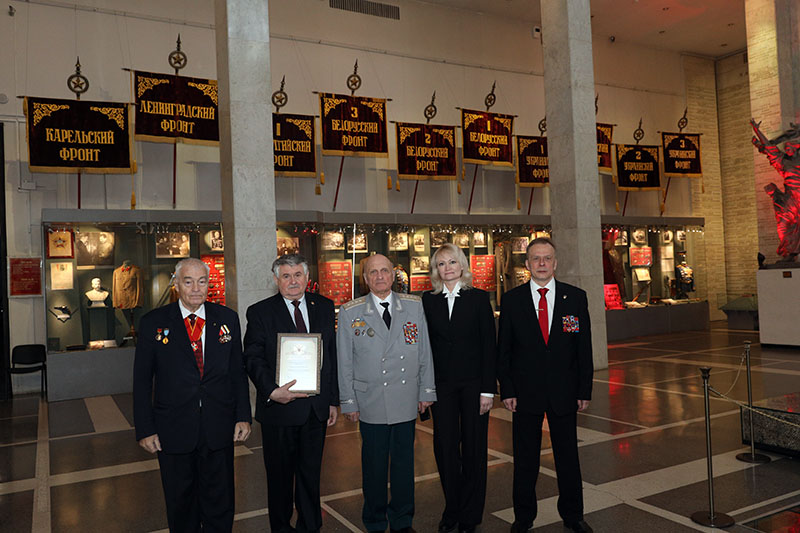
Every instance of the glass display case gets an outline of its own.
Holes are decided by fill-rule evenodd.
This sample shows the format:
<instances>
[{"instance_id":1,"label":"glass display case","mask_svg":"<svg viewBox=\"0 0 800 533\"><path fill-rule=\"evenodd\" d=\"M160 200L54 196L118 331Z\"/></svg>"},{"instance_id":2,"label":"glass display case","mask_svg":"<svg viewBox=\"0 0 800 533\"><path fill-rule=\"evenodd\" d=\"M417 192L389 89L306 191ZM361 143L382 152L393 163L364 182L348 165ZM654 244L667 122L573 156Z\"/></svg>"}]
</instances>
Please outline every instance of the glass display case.
<instances>
[{"instance_id":1,"label":"glass display case","mask_svg":"<svg viewBox=\"0 0 800 533\"><path fill-rule=\"evenodd\" d=\"M331 298L337 306L369 292L361 275L364 260L372 253L385 254L395 266L395 291L419 294L430 289L430 256L442 243L454 243L463 250L470 264L474 285L489 292L496 310L502 302L502 295L509 290L530 280L530 274L525 265L527 244L535 237L551 235L548 225L499 225L349 224L279 222L277 229L277 254L300 253L306 257L311 267L309 289ZM621 309L663 304L676 304L700 297L702 280L697 271L704 263L701 256L703 227L640 225L602 225L603 269L607 308Z\"/></svg>"},{"instance_id":2,"label":"glass display case","mask_svg":"<svg viewBox=\"0 0 800 533\"><path fill-rule=\"evenodd\" d=\"M697 267L704 262L696 250L702 250L703 231L701 227L632 225L628 226L603 226L603 268L606 302L606 307L610 309L633 308L657 304L675 304L698 298L698 286L701 282L696 271Z\"/></svg>"},{"instance_id":3,"label":"glass display case","mask_svg":"<svg viewBox=\"0 0 800 533\"><path fill-rule=\"evenodd\" d=\"M107 223L43 223L45 259L45 294L47 342L49 352L111 348L134 344L139 320L145 312L177 299L171 284L175 265L181 258L194 257L202 260L210 266L209 300L224 304L224 241L220 223Z\"/></svg>"}]
</instances>

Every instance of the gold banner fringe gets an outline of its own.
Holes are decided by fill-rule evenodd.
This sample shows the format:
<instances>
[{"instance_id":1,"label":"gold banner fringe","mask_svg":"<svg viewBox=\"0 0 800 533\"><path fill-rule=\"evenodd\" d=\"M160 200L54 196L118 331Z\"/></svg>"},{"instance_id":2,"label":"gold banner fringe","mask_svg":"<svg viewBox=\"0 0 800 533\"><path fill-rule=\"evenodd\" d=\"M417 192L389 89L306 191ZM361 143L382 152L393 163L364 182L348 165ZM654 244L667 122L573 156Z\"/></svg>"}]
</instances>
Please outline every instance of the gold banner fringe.
<instances>
[{"instance_id":1,"label":"gold banner fringe","mask_svg":"<svg viewBox=\"0 0 800 533\"><path fill-rule=\"evenodd\" d=\"M324 172L321 172L320 175L320 183L321 185L325 185L325 176Z\"/></svg>"},{"instance_id":2,"label":"gold banner fringe","mask_svg":"<svg viewBox=\"0 0 800 533\"><path fill-rule=\"evenodd\" d=\"M387 175L387 190L391 190L392 188L392 182L391 175Z\"/></svg>"}]
</instances>

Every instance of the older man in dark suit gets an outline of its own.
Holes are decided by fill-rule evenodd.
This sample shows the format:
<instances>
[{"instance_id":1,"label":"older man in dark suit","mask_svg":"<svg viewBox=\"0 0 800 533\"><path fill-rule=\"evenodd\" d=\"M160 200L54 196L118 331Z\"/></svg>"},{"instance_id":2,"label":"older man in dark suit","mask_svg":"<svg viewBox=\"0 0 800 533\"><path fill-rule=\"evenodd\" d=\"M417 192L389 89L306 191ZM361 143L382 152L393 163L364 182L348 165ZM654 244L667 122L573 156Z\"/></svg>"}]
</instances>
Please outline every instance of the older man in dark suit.
<instances>
[{"instance_id":1,"label":"older man in dark suit","mask_svg":"<svg viewBox=\"0 0 800 533\"><path fill-rule=\"evenodd\" d=\"M587 408L591 397L593 365L592 360L591 333L586 293L582 289L554 280L554 273L557 265L555 245L549 238L536 238L528 245L526 265L532 276L531 282L520 286L503 295L498 340L498 374L502 398L506 408L513 412L513 440L514 464L513 501L515 520L511 528L512 533L526 531L532 527L537 511L535 488L539 467L543 418L547 415L559 487L558 511L568 529L579 532L593 531L583 519L583 496L577 445L577 412Z\"/></svg>"},{"instance_id":2,"label":"older man in dark suit","mask_svg":"<svg viewBox=\"0 0 800 533\"><path fill-rule=\"evenodd\" d=\"M335 424L337 417L338 396L334 305L332 301L322 296L306 292L309 277L307 260L299 255L282 255L273 262L272 270L280 293L252 305L247 312L247 328L244 340L244 351L247 371L258 392L255 417L262 425L263 454L267 475L270 530L275 533L302 532L317 532L323 527L320 500L320 476L326 428ZM313 395L291 391L298 379L277 384L277 341L279 333L321 333L322 363L320 371L319 394ZM294 505L298 508L296 529L290 525Z\"/></svg>"},{"instance_id":3,"label":"older man in dark suit","mask_svg":"<svg viewBox=\"0 0 800 533\"><path fill-rule=\"evenodd\" d=\"M251 415L247 379L243 364L239 319L234 310L207 301L209 267L197 258L181 260L176 266L175 277L179 301L147 313L141 320L134 364L134 417L136 437L143 449L158 454L170 532L228 532L232 530L234 511L233 442L246 440L250 433Z\"/></svg>"}]
</instances>

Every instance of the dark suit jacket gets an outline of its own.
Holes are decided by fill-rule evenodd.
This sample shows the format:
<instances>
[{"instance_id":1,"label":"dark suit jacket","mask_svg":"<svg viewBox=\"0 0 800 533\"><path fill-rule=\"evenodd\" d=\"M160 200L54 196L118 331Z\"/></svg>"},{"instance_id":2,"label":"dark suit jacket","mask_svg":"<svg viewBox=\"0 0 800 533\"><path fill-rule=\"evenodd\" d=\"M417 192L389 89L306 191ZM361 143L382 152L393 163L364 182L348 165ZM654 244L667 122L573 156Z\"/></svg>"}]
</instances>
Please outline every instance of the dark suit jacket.
<instances>
[{"instance_id":1,"label":"dark suit jacket","mask_svg":"<svg viewBox=\"0 0 800 533\"><path fill-rule=\"evenodd\" d=\"M517 410L540 414L551 408L558 416L577 410L577 400L591 400L593 366L592 355L591 330L586 293L582 289L556 281L554 312L550 326L549 343L545 345L534 306L529 282L519 286L503 295L499 325L498 346L498 374L502 399L517 397Z\"/></svg>"},{"instance_id":2,"label":"dark suit jacket","mask_svg":"<svg viewBox=\"0 0 800 533\"><path fill-rule=\"evenodd\" d=\"M443 293L435 294L428 292L424 293L422 298L430 339L433 357L435 381L438 392L445 392L449 388L472 381L480 381L480 392L496 394L496 328L488 293L477 288L467 289L462 288L454 303L452 318L448 317L448 303Z\"/></svg>"},{"instance_id":3,"label":"dark suit jacket","mask_svg":"<svg viewBox=\"0 0 800 533\"><path fill-rule=\"evenodd\" d=\"M329 298L307 292L305 296L309 318L308 332L322 334L323 362L320 379L320 395L295 400L285 405L267 400L272 391L280 385L276 383L277 333L296 333L295 325L282 296L278 294L252 305L247 311L247 327L244 339L244 353L246 369L257 390L256 419L263 424L286 425L302 425L307 419L312 408L318 420L326 420L329 415L329 407L339 405L337 372L334 304Z\"/></svg>"},{"instance_id":4,"label":"dark suit jacket","mask_svg":"<svg viewBox=\"0 0 800 533\"><path fill-rule=\"evenodd\" d=\"M197 446L201 422L208 446L212 451L232 445L235 422L251 422L248 384L242 358L241 334L238 316L232 309L209 302L205 302L204 374L201 378L177 301L149 312L141 319L134 363L134 417L137 440L158 433L163 452L169 453L188 453ZM224 325L230 331L231 340L223 342L221 329ZM163 338L168 329L167 343L156 339L160 334Z\"/></svg>"}]
</instances>

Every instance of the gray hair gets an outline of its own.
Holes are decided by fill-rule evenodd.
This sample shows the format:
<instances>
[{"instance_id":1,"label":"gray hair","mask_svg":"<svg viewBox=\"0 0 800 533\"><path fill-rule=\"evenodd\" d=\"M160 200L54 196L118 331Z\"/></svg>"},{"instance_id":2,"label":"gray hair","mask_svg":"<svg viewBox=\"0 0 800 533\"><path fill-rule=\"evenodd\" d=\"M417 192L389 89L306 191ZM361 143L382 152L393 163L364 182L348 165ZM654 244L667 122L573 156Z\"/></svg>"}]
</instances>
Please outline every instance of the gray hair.
<instances>
[{"instance_id":1,"label":"gray hair","mask_svg":"<svg viewBox=\"0 0 800 533\"><path fill-rule=\"evenodd\" d=\"M433 294L438 294L442 292L444 285L439 275L438 269L436 266L439 256L444 253L452 255L457 261L461 267L462 273L460 280L462 287L467 289L472 288L472 274L469 268L469 264L463 251L457 245L450 243L445 243L434 252L431 259L431 283L433 287Z\"/></svg>"},{"instance_id":2,"label":"gray hair","mask_svg":"<svg viewBox=\"0 0 800 533\"><path fill-rule=\"evenodd\" d=\"M302 265L304 273L308 276L309 270L306 258L299 254L288 254L279 256L272 264L272 271L275 277L279 277L279 270L281 266L295 266Z\"/></svg>"},{"instance_id":3,"label":"gray hair","mask_svg":"<svg viewBox=\"0 0 800 533\"><path fill-rule=\"evenodd\" d=\"M180 279L180 272L184 267L193 266L203 267L206 277L209 277L210 273L210 269L209 265L199 259L190 257L185 259L180 260L176 265L175 270L175 278Z\"/></svg>"}]
</instances>

